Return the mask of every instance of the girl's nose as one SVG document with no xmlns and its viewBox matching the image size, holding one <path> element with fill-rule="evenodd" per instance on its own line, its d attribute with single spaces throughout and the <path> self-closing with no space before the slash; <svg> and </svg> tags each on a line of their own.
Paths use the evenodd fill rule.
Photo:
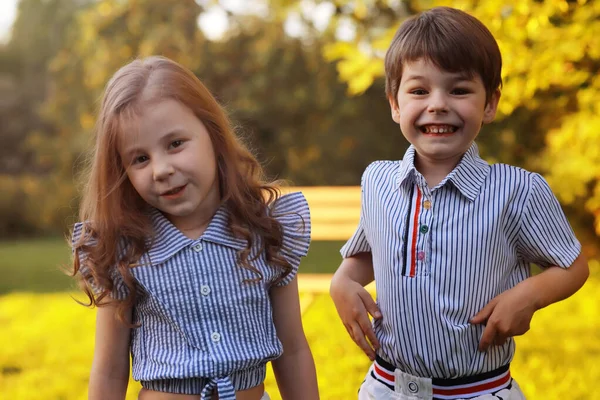
<svg viewBox="0 0 600 400">
<path fill-rule="evenodd" d="M 175 170 L 171 163 L 166 160 L 157 160 L 155 159 L 153 163 L 153 176 L 154 180 L 163 180 L 173 174 Z"/>
</svg>

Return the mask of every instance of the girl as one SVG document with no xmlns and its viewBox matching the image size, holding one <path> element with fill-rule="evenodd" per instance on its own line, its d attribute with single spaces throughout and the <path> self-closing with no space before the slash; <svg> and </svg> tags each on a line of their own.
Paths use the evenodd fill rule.
<svg viewBox="0 0 600 400">
<path fill-rule="evenodd" d="M 138 399 L 149 400 L 226 399 L 251 400 L 268 399 L 264 386 L 266 363 L 271 360 L 283 399 L 318 399 L 314 362 L 302 328 L 296 274 L 301 257 L 307 254 L 310 238 L 309 206 L 300 192 L 281 196 L 274 185 L 263 182 L 260 164 L 236 138 L 221 107 L 193 73 L 167 58 L 152 57 L 135 61 L 120 69 L 107 85 L 98 120 L 95 146 L 80 212 L 81 222 L 73 229 L 74 272 L 90 299 L 89 305 L 98 305 L 96 339 L 89 389 L 89 399 L 124 399 L 127 387 L 131 352 L 133 377 L 143 385 Z"/>
</svg>

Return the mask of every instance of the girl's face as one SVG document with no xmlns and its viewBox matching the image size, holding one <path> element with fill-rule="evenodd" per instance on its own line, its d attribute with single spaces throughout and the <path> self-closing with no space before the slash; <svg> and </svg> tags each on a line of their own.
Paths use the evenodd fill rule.
<svg viewBox="0 0 600 400">
<path fill-rule="evenodd" d="M 141 115 L 127 127 L 119 141 L 118 151 L 129 179 L 138 194 L 150 205 L 158 209 L 179 229 L 185 234 L 191 237 L 200 235 L 218 208 L 220 201 L 216 159 L 209 133 L 204 125 L 189 108 L 174 100 L 169 99 L 146 105 Z"/>
</svg>

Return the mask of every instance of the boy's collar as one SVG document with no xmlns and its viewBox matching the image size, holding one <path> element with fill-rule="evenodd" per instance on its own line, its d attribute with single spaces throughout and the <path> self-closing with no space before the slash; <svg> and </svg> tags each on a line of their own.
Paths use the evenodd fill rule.
<svg viewBox="0 0 600 400">
<path fill-rule="evenodd" d="M 157 265 L 165 262 L 185 247 L 190 247 L 199 240 L 210 242 L 231 248 L 239 251 L 245 248 L 248 241 L 234 237 L 228 225 L 229 213 L 223 206 L 218 209 L 201 237 L 195 240 L 188 238 L 178 229 L 158 210 L 153 208 L 150 212 L 149 216 L 155 233 L 153 240 L 148 241 L 149 249 L 147 254 L 150 258 L 151 265 Z"/>
<path fill-rule="evenodd" d="M 463 156 L 459 164 L 435 187 L 441 187 L 449 181 L 467 198 L 471 201 L 475 200 L 480 192 L 481 187 L 489 172 L 489 164 L 479 157 L 478 146 L 474 142 Z M 416 149 L 411 145 L 407 150 L 402 160 L 401 159 L 396 182 L 398 187 L 404 183 L 410 177 L 415 177 L 420 174 L 416 169 L 414 165 L 414 161 Z"/>
</svg>

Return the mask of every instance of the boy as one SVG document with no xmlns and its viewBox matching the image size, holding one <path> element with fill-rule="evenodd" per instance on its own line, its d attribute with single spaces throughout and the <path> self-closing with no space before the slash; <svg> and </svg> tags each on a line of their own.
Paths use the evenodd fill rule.
<svg viewBox="0 0 600 400">
<path fill-rule="evenodd" d="M 556 199 L 541 176 L 507 165 L 489 165 L 480 158 L 474 141 L 482 125 L 493 121 L 500 96 L 501 76 L 501 55 L 495 39 L 481 22 L 462 11 L 441 7 L 430 10 L 404 22 L 396 34 L 386 55 L 386 91 L 394 120 L 411 144 L 402 161 L 377 161 L 368 166 L 362 178 L 362 209 L 358 229 L 341 250 L 344 259 L 331 282 L 331 294 L 341 318 L 353 339 L 374 362 L 359 391 L 359 399 L 524 399 L 523 395 L 510 374 L 509 365 L 515 350 L 513 336 L 526 333 L 534 311 L 572 295 L 583 285 L 588 275 L 588 267 L 579 244 Z M 377 306 L 363 287 L 374 279 L 377 286 Z M 533 261 L 546 269 L 534 278 L 529 276 L 529 266 Z M 375 318 L 372 328 L 366 311 Z"/>
</svg>

